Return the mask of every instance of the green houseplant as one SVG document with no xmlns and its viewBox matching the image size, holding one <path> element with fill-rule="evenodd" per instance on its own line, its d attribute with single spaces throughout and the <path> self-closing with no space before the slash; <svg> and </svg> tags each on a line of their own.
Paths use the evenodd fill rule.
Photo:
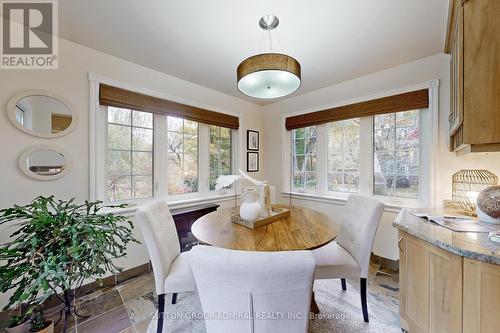
<svg viewBox="0 0 500 333">
<path fill-rule="evenodd" d="M 53 333 L 54 331 L 54 322 L 51 320 L 47 320 L 44 314 L 44 313 L 41 309 L 37 308 L 33 313 L 31 316 L 30 321 L 30 328 L 29 332 L 32 333 Z"/>
<path fill-rule="evenodd" d="M 11 235 L 11 242 L 0 245 L 0 293 L 13 289 L 13 293 L 4 309 L 25 304 L 32 306 L 42 303 L 53 294 L 64 304 L 58 321 L 64 316 L 64 332 L 66 332 L 68 319 L 72 313 L 79 315 L 75 312 L 74 299 L 86 279 L 99 279 L 107 273 L 115 273 L 122 270 L 113 263 L 113 259 L 126 255 L 126 245 L 131 242 L 137 242 L 132 235 L 133 225 L 126 217 L 100 211 L 106 207 L 125 207 L 125 205 L 106 206 L 100 201 L 76 204 L 74 199 L 67 201 L 55 200 L 53 196 L 46 197 L 40 196 L 27 205 L 14 207 L 0 210 L 0 225 L 9 224 L 16 229 Z"/>
</svg>

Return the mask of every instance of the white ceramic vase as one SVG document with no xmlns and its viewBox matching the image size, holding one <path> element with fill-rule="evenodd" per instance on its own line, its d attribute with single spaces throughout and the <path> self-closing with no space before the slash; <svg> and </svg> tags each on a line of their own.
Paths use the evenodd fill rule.
<svg viewBox="0 0 500 333">
<path fill-rule="evenodd" d="M 243 220 L 250 221 L 255 221 L 260 217 L 261 213 L 261 206 L 259 202 L 260 194 L 254 189 L 247 189 L 241 196 L 240 216 Z"/>
</svg>

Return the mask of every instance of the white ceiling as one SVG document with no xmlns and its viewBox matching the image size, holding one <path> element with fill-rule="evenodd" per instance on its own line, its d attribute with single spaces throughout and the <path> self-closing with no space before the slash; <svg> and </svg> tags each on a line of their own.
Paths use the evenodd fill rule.
<svg viewBox="0 0 500 333">
<path fill-rule="evenodd" d="M 258 20 L 263 15 L 271 13 L 279 17 L 281 23 L 272 39 L 275 46 L 281 43 L 282 51 L 296 58 L 302 65 L 302 85 L 294 95 L 301 94 L 441 52 L 444 44 L 449 0 L 254 0 L 250 1 L 232 0 L 64 0 L 59 2 L 59 15 L 60 33 L 62 37 L 101 51 L 145 66 L 234 96 L 260 103 L 239 93 L 236 86 L 236 67 L 246 57 L 264 51 L 263 32 L 258 26 Z"/>
</svg>

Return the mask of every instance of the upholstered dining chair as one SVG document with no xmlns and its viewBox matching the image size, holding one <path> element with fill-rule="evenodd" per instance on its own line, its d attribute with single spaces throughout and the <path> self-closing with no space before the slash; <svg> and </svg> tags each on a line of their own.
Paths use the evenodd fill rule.
<svg viewBox="0 0 500 333">
<path fill-rule="evenodd" d="M 230 250 L 209 246 L 197 245 L 190 252 L 190 261 L 205 318 L 207 333 L 228 333 L 232 332 L 245 333 L 303 333 L 307 332 L 314 271 L 314 259 L 311 251 L 273 252 L 253 252 Z"/>
<path fill-rule="evenodd" d="M 384 209 L 384 204 L 372 198 L 352 194 L 348 197 L 338 237 L 333 241 L 322 247 L 312 251 L 316 262 L 315 279 L 331 279 L 340 278 L 342 289 L 346 291 L 346 283 L 345 278 L 360 278 L 360 294 L 364 321 L 369 322 L 366 293 L 367 282 L 370 260 L 374 238 Z"/>
<path fill-rule="evenodd" d="M 165 309 L 165 295 L 172 292 L 172 304 L 176 304 L 177 293 L 192 291 L 195 289 L 195 283 L 192 275 L 187 252 L 180 253 L 180 245 L 174 221 L 165 200 L 158 200 L 141 207 L 136 213 L 136 222 L 139 226 L 142 232 L 145 244 L 149 253 L 154 275 L 156 292 L 158 296 L 157 332 L 161 333 L 163 328 L 163 316 Z"/>
</svg>

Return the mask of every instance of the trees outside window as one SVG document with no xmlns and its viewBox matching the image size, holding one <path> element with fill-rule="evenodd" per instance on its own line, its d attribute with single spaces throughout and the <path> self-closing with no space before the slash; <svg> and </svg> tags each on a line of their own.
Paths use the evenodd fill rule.
<svg viewBox="0 0 500 333">
<path fill-rule="evenodd" d="M 374 150 L 373 167 L 374 175 L 373 179 L 374 183 L 374 194 L 386 196 L 416 198 L 418 197 L 419 181 L 419 155 L 420 137 L 419 110 L 395 113 L 375 116 L 373 121 L 374 143 Z"/>
<path fill-rule="evenodd" d="M 107 197 L 110 202 L 151 197 L 153 196 L 153 116 L 151 113 L 113 107 L 109 107 L 107 115 L 107 155 L 106 159 L 107 163 Z"/>
<path fill-rule="evenodd" d="M 168 132 L 167 144 L 168 164 L 167 162 L 168 194 L 178 194 L 196 192 L 198 191 L 198 123 L 196 122 L 169 116 L 167 118 L 167 134 Z"/>
<path fill-rule="evenodd" d="M 210 134 L 209 148 L 210 162 L 209 189 L 214 191 L 217 178 L 221 175 L 229 175 L 232 171 L 231 155 L 232 147 L 231 142 L 232 140 L 231 129 L 212 125 L 209 126 Z"/>
<path fill-rule="evenodd" d="M 290 130 L 291 148 L 291 173 L 288 182 L 291 186 L 291 191 L 306 192 L 323 196 L 331 196 L 346 197 L 348 193 L 359 193 L 370 196 L 388 197 L 387 201 L 392 203 L 397 202 L 414 205 L 421 199 L 422 191 L 420 182 L 422 178 L 421 173 L 430 171 L 421 166 L 421 158 L 430 159 L 430 147 L 422 147 L 422 121 L 429 123 L 430 115 L 422 109 L 350 119 Z M 431 135 L 430 128 L 425 128 L 426 135 Z M 427 186 L 423 191 L 428 191 Z"/>
<path fill-rule="evenodd" d="M 359 192 L 359 156 L 360 118 L 352 119 L 329 123 L 328 126 L 328 166 L 327 173 L 328 191 L 343 192 Z"/>
<path fill-rule="evenodd" d="M 317 183 L 317 161 L 316 157 L 317 147 L 317 130 L 316 126 L 311 126 L 309 127 L 296 129 L 292 130 L 292 141 L 293 187 L 294 188 L 306 190 L 312 190 L 316 189 Z"/>
</svg>

